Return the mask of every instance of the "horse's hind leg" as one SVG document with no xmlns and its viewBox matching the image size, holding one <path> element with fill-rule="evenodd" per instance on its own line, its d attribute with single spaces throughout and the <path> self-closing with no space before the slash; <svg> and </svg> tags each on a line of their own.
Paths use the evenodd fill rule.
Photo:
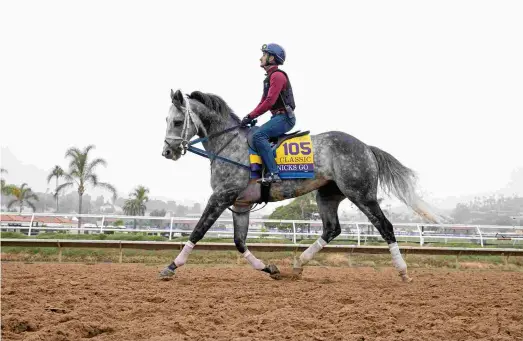
<svg viewBox="0 0 523 341">
<path fill-rule="evenodd" d="M 280 279 L 280 273 L 277 267 L 273 264 L 265 265 L 262 261 L 258 259 L 247 249 L 246 242 L 249 224 L 249 212 L 251 205 L 247 206 L 234 206 L 233 211 L 234 237 L 234 242 L 237 249 L 250 264 L 255 269 L 269 273 L 273 279 Z"/>
<path fill-rule="evenodd" d="M 387 218 L 386 218 L 379 205 L 375 194 L 368 193 L 367 196 L 363 196 L 355 194 L 349 194 L 348 197 L 368 218 L 372 224 L 376 227 L 382 236 L 388 244 L 392 257 L 393 266 L 398 270 L 403 281 L 410 282 L 411 280 L 407 274 L 407 266 L 401 255 L 395 236 L 393 229 L 393 226 Z"/>
<path fill-rule="evenodd" d="M 333 182 L 317 190 L 316 199 L 318 207 L 323 224 L 323 235 L 315 241 L 310 247 L 306 249 L 294 263 L 293 271 L 295 275 L 300 275 L 303 270 L 303 265 L 307 264 L 314 256 L 318 252 L 326 245 L 341 233 L 341 229 L 338 217 L 338 209 L 340 202 L 346 198 L 339 189 Z"/>
</svg>

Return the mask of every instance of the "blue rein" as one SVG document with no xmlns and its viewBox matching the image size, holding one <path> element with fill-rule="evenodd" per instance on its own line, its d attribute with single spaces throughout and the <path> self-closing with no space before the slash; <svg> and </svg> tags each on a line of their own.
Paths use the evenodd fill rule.
<svg viewBox="0 0 523 341">
<path fill-rule="evenodd" d="M 211 161 L 216 159 L 233 164 L 237 166 L 245 168 L 251 170 L 249 166 L 243 164 L 218 155 L 193 146 L 194 144 L 201 143 L 205 142 L 212 138 L 216 137 L 231 131 L 239 128 L 241 125 L 236 126 L 232 127 L 211 135 L 193 140 L 188 142 L 187 150 L 197 155 L 210 159 Z"/>
</svg>

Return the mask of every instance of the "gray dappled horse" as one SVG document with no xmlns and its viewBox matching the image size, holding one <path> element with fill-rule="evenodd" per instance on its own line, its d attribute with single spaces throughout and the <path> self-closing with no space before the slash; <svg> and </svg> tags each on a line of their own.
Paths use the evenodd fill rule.
<svg viewBox="0 0 523 341">
<path fill-rule="evenodd" d="M 429 207 L 415 192 L 415 177 L 412 171 L 389 154 L 375 147 L 367 145 L 351 135 L 338 131 L 331 131 L 311 136 L 314 154 L 314 179 L 288 179 L 278 183 L 272 183 L 269 201 L 279 201 L 300 196 L 315 190 L 318 207 L 323 223 L 323 234 L 294 261 L 293 272 L 299 276 L 304 266 L 319 251 L 341 233 L 337 212 L 340 202 L 347 198 L 365 214 L 389 245 L 393 264 L 404 281 L 411 281 L 407 274 L 407 266 L 401 255 L 392 226 L 383 213 L 377 201 L 378 181 L 386 191 L 392 193 L 421 216 L 432 222 L 438 221 L 438 216 L 429 211 Z M 247 250 L 246 241 L 249 224 L 249 211 L 253 204 L 260 201 L 262 185 L 250 178 L 250 170 L 237 164 L 249 165 L 249 154 L 247 140 L 249 127 L 238 127 L 240 120 L 221 97 L 196 91 L 185 97 L 179 90 L 175 92 L 171 91 L 172 104 L 166 119 L 167 124 L 163 156 L 176 162 L 187 149 L 188 140 L 197 135 L 201 138 L 212 136 L 202 143 L 206 151 L 235 162 L 235 164 L 219 158 L 211 159 L 211 185 L 213 192 L 201 217 L 190 236 L 189 240 L 173 262 L 160 272 L 160 278 L 167 279 L 173 276 L 176 269 L 185 263 L 195 244 L 200 241 L 226 208 L 233 206 L 234 240 L 237 249 L 254 268 L 268 273 L 274 278 L 279 278 L 279 269 L 273 264 L 266 265 Z"/>
</svg>

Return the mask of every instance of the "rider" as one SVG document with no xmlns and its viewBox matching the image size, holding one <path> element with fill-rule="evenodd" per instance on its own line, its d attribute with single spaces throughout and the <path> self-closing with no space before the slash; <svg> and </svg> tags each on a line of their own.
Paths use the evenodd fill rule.
<svg viewBox="0 0 523 341">
<path fill-rule="evenodd" d="M 256 108 L 242 119 L 242 125 L 245 126 L 259 116 L 265 113 L 270 109 L 272 116 L 270 120 L 261 126 L 257 132 L 253 134 L 253 142 L 265 165 L 269 172 L 269 176 L 259 181 L 268 182 L 281 182 L 277 165 L 269 142 L 269 138 L 279 137 L 293 128 L 295 124 L 294 110 L 295 106 L 291 84 L 286 73 L 277 67 L 285 62 L 286 55 L 285 51 L 279 44 L 263 44 L 261 51 L 264 53 L 260 59 L 260 65 L 266 72 L 262 99 Z"/>
</svg>

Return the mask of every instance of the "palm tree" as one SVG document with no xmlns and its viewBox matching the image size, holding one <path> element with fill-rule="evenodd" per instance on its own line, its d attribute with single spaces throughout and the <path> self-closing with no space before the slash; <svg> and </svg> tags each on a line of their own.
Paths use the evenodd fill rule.
<svg viewBox="0 0 523 341">
<path fill-rule="evenodd" d="M 32 190 L 31 188 L 27 186 L 27 183 L 23 183 L 20 187 L 13 185 L 9 185 L 9 194 L 16 197 L 10 201 L 7 206 L 7 209 L 10 210 L 15 204 L 19 204 L 19 213 L 22 213 L 23 206 L 26 205 L 32 208 L 33 212 L 37 209 L 32 201 L 33 200 L 39 200 L 36 194 Z"/>
<path fill-rule="evenodd" d="M 7 188 L 5 184 L 6 184 L 5 180 L 2 178 L 0 178 L 0 192 L 7 195 L 8 193 L 6 192 Z M 5 173 L 7 174 L 8 173 L 6 169 L 2 168 L 0 168 L 0 174 Z"/>
<path fill-rule="evenodd" d="M 113 194 L 113 201 L 116 200 L 117 194 L 116 190 L 110 183 L 99 182 L 98 176 L 95 172 L 96 166 L 106 166 L 107 162 L 101 158 L 96 158 L 90 161 L 88 153 L 96 147 L 93 145 L 89 145 L 82 150 L 75 147 L 69 148 L 66 152 L 65 157 L 70 159 L 69 168 L 68 172 L 64 173 L 63 176 L 66 182 L 58 186 L 56 190 L 56 195 L 66 188 L 77 186 L 77 190 L 79 197 L 79 208 L 78 213 L 81 214 L 82 210 L 82 197 L 86 190 L 86 185 L 91 185 L 93 188 L 98 187 L 104 188 Z M 78 218 L 78 228 L 81 228 L 81 217 Z"/>
<path fill-rule="evenodd" d="M 141 185 L 140 185 L 135 188 L 134 192 L 129 194 L 129 199 L 126 200 L 123 209 L 125 214 L 135 216 L 145 216 L 146 206 L 145 204 L 149 199 L 147 195 L 149 193 L 149 189 Z M 134 219 L 134 228 L 136 228 L 136 219 Z"/>
<path fill-rule="evenodd" d="M 123 208 L 125 214 L 128 215 L 133 216 L 137 216 L 139 211 L 138 202 L 132 199 L 127 199 L 129 200 L 126 200 L 124 205 Z M 134 219 L 134 227 L 136 230 L 136 219 Z"/>
<path fill-rule="evenodd" d="M 63 177 L 65 173 L 63 169 L 58 165 L 55 165 L 53 169 L 49 175 L 48 174 L 47 180 L 48 184 L 55 176 L 56 180 L 56 187 L 54 197 L 55 195 L 56 203 L 56 210 L 57 214 L 59 210 L 59 205 L 58 186 L 59 178 Z"/>
</svg>

